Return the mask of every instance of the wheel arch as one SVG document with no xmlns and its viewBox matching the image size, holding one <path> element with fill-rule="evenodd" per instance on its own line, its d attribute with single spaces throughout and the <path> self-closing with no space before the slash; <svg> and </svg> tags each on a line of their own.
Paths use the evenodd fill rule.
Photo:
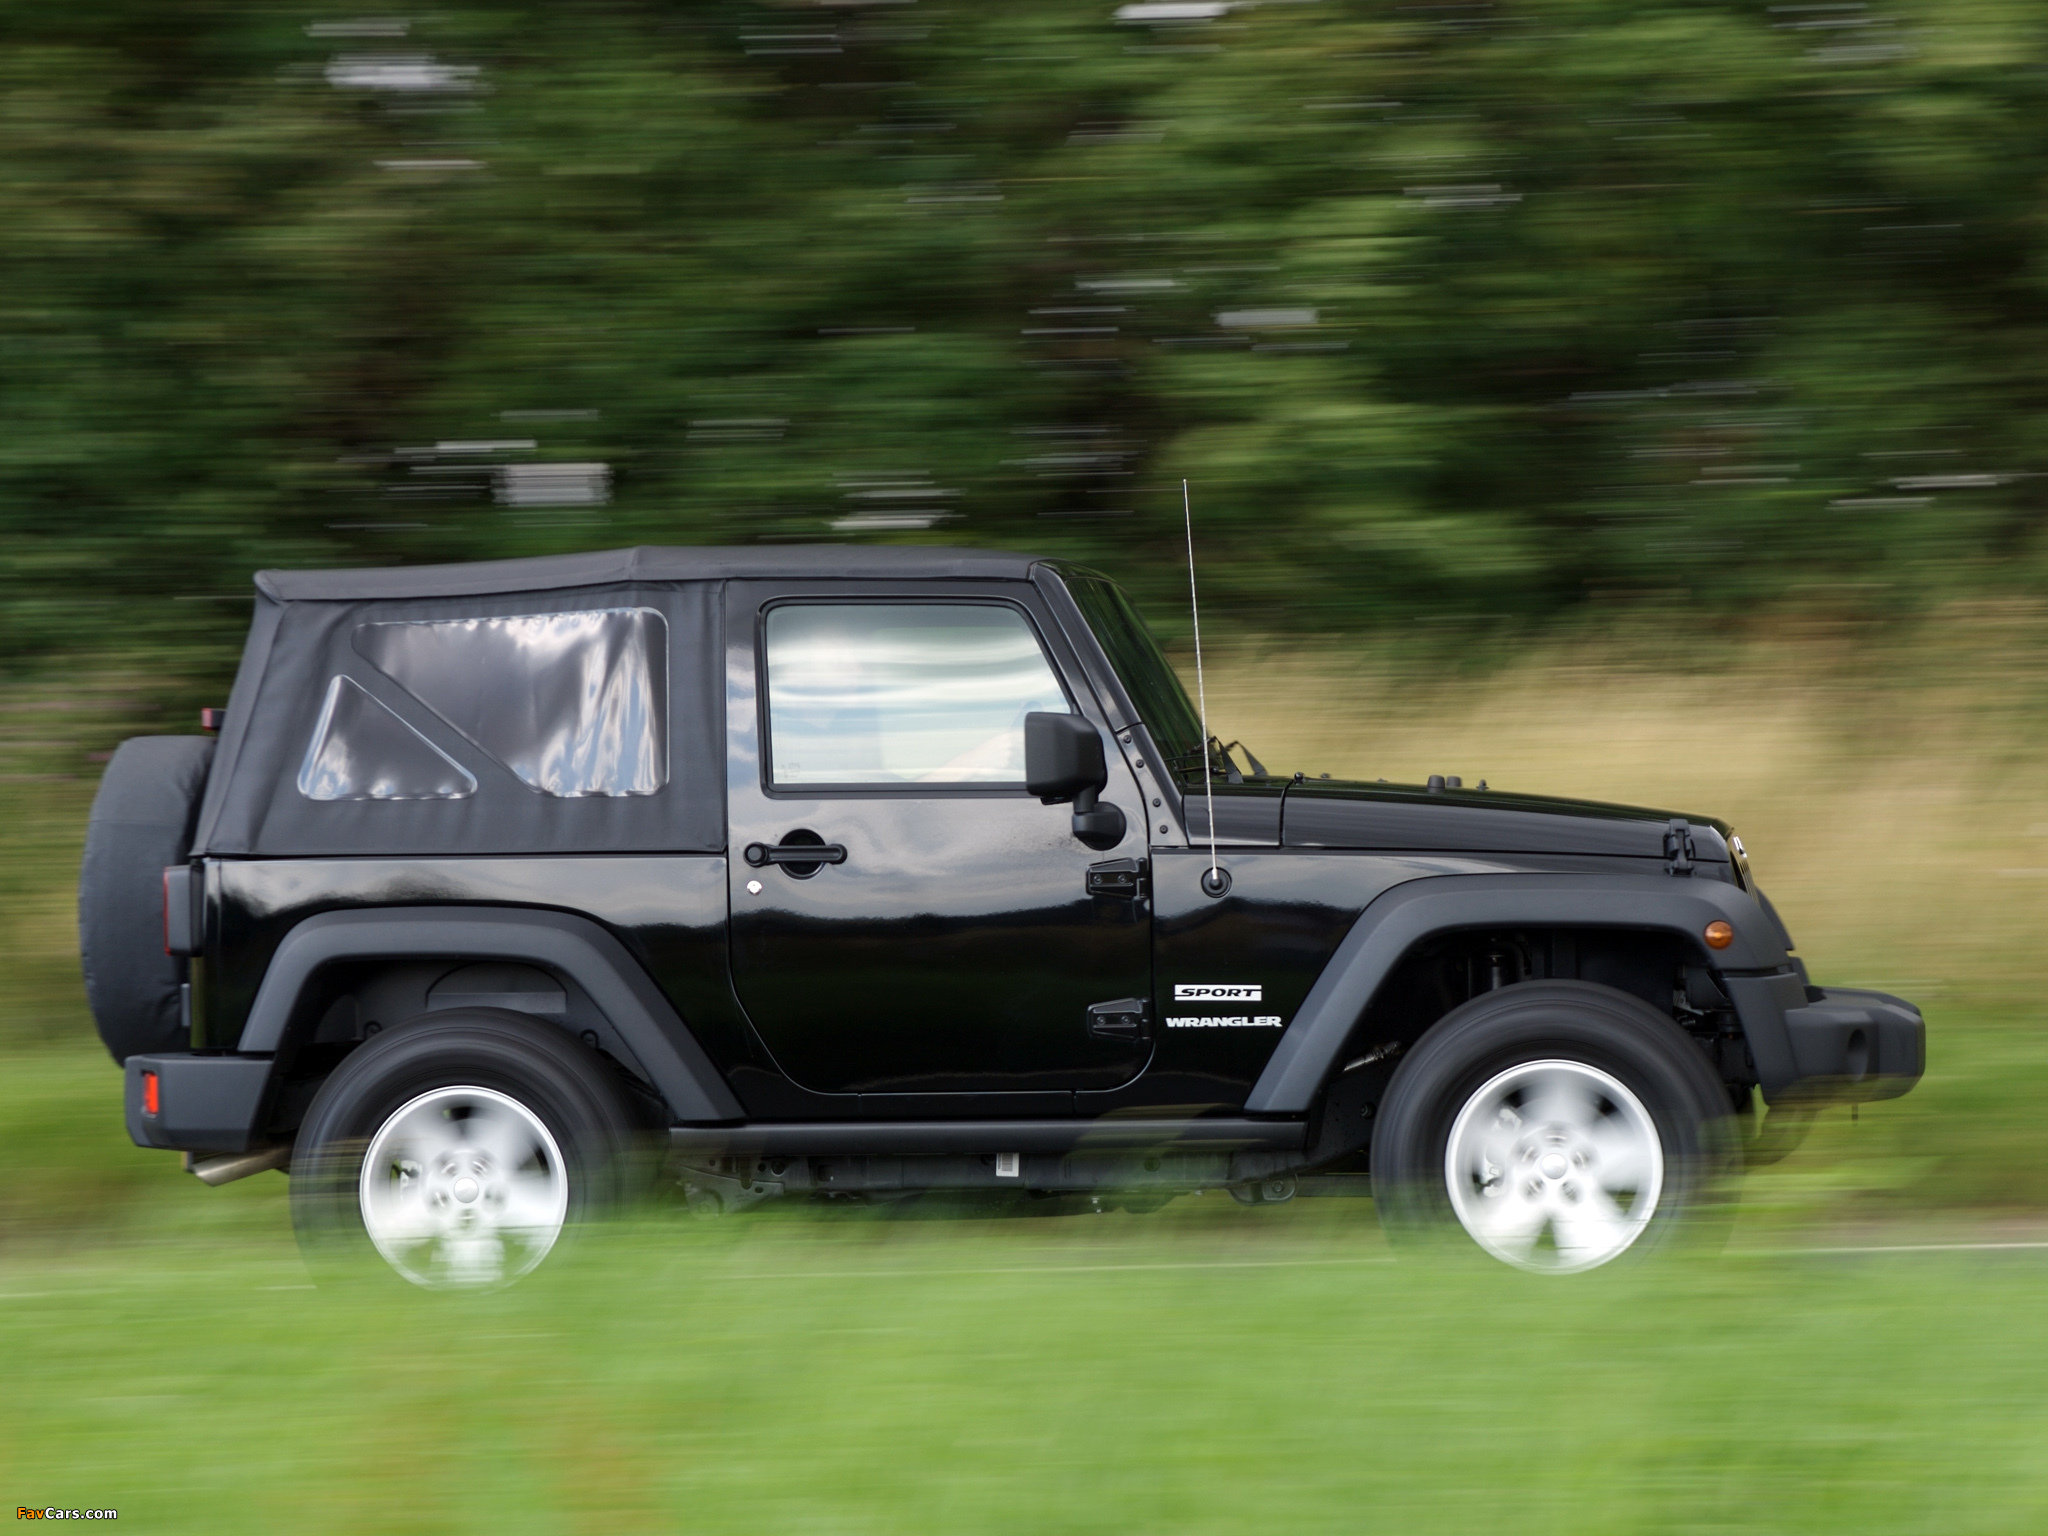
<svg viewBox="0 0 2048 1536">
<path fill-rule="evenodd" d="M 1721 971 L 1772 973 L 1791 966 L 1778 928 L 1744 891 L 1722 882 L 1660 875 L 1620 876 L 1534 873 L 1434 876 L 1408 881 L 1382 894 L 1359 916 L 1295 1014 L 1245 1103 L 1250 1114 L 1304 1114 L 1313 1110 L 1336 1075 L 1355 1031 L 1403 968 L 1435 941 L 1509 930 L 1580 932 L 1671 947 L 1688 960 Z M 1739 1016 L 1757 1062 L 1774 1059 L 1770 1025 L 1783 1035 L 1783 1018 L 1752 1018 L 1747 1010 Z M 1725 950 L 1709 952 L 1701 935 L 1714 920 L 1728 922 L 1735 934 Z"/>
<path fill-rule="evenodd" d="M 662 1098 L 673 1123 L 713 1123 L 743 1118 L 743 1108 L 674 1008 L 618 938 L 587 917 L 541 909 L 441 906 L 354 910 L 313 915 L 294 927 L 279 944 L 256 994 L 236 1049 L 244 1055 L 269 1055 L 287 1072 L 340 995 L 369 977 L 401 967 L 496 962 L 551 974 L 586 1006 L 558 1019 L 534 1012 L 539 1021 L 574 1030 L 587 1017 L 609 1051 Z"/>
</svg>

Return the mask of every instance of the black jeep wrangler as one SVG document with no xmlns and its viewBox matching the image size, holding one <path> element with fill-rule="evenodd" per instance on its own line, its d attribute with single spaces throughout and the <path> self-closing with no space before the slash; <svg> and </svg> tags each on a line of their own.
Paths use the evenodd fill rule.
<svg viewBox="0 0 2048 1536">
<path fill-rule="evenodd" d="M 623 1196 L 653 1143 L 698 1205 L 737 1207 L 780 1194 L 878 1200 L 935 1190 L 1010 1190 L 1146 1208 L 1189 1190 L 1227 1188 L 1248 1204 L 1368 1189 L 1396 1233 L 1444 1229 L 1533 1270 L 1583 1270 L 1658 1241 L 1742 1154 L 1768 1150 L 1819 1103 L 1901 1095 L 1923 1072 L 1923 1020 L 1899 999 L 1813 986 L 1729 828 L 1715 820 L 1462 787 L 1275 776 L 1213 741 L 1127 598 L 1092 570 L 994 552 L 829 548 L 637 550 L 445 567 L 262 574 L 240 674 L 213 736 L 131 739 L 111 759 L 93 811 L 79 895 L 86 984 L 103 1039 L 125 1068 L 127 1125 L 138 1145 L 177 1150 L 208 1183 L 288 1167 L 301 1235 L 376 1253 L 421 1285 L 499 1284 L 532 1268 L 572 1220 Z"/>
</svg>

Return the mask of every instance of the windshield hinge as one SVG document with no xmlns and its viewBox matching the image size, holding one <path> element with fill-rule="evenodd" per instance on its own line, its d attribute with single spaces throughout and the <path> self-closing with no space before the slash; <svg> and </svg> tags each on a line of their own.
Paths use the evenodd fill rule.
<svg viewBox="0 0 2048 1536">
<path fill-rule="evenodd" d="M 1664 857 L 1667 861 L 1668 872 L 1674 876 L 1689 877 L 1693 874 L 1696 853 L 1692 832 L 1687 819 L 1673 817 L 1669 822 L 1663 838 Z"/>
</svg>

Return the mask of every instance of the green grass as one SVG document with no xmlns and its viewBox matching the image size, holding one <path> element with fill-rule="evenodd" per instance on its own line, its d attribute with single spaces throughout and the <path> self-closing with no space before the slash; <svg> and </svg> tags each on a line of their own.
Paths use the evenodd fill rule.
<svg viewBox="0 0 2048 1536">
<path fill-rule="evenodd" d="M 1413 778 L 1430 770 L 1730 815 L 1822 979 L 1892 986 L 1928 1008 L 1929 1077 L 1905 1100 L 1825 1116 L 1802 1151 L 1747 1179 L 1729 1247 L 1562 1282 L 1389 1258 L 1367 1202 L 1331 1199 L 1249 1211 L 1213 1193 L 1147 1215 L 925 1220 L 920 1211 L 767 1207 L 715 1222 L 667 1210 L 601 1233 L 509 1293 L 453 1300 L 388 1288 L 312 1290 L 292 1244 L 280 1174 L 211 1191 L 125 1138 L 116 1070 L 91 1038 L 78 990 L 69 890 L 99 750 L 124 729 L 119 703 L 1 717 L 0 770 L 0 1364 L 0 1503 L 119 1508 L 122 1529 L 178 1531 L 1227 1532 L 2022 1532 L 2048 1528 L 2047 1252 L 1826 1257 L 1787 1249 L 2048 1234 L 2048 1036 L 2035 973 L 2048 902 L 2048 866 L 2048 696 L 2038 647 L 1955 633 L 1899 674 L 1818 641 L 1715 649 L 1711 667 L 1688 671 L 1671 656 L 1531 655 L 1509 670 L 1423 688 L 1370 656 L 1212 674 L 1211 706 L 1273 766 Z"/>
<path fill-rule="evenodd" d="M 679 1216 L 593 1236 L 568 1264 L 503 1294 L 452 1301 L 372 1288 L 313 1291 L 280 1233 L 142 1240 L 0 1267 L 0 1345 L 13 1387 L 0 1410 L 0 1473 L 18 1501 L 117 1507 L 125 1529 L 235 1531 L 1167 1532 L 1330 1531 L 1706 1532 L 1710 1531 L 2021 1532 L 2048 1523 L 2048 1388 L 2043 1256 L 1690 1258 L 1563 1283 L 1491 1270 L 1389 1263 L 1360 1201 L 1247 1212 L 1211 1195 L 1154 1215 L 938 1223 L 794 1210 L 706 1224 Z"/>
</svg>

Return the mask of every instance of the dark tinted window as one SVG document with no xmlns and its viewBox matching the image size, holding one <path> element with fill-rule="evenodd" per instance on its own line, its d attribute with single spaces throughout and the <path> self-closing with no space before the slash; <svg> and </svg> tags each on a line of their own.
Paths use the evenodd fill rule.
<svg viewBox="0 0 2048 1536">
<path fill-rule="evenodd" d="M 1104 576 L 1066 566 L 1060 574 L 1159 749 L 1183 776 L 1196 775 L 1201 761 L 1201 733 L 1198 714 L 1153 635 L 1121 589 Z"/>
</svg>

